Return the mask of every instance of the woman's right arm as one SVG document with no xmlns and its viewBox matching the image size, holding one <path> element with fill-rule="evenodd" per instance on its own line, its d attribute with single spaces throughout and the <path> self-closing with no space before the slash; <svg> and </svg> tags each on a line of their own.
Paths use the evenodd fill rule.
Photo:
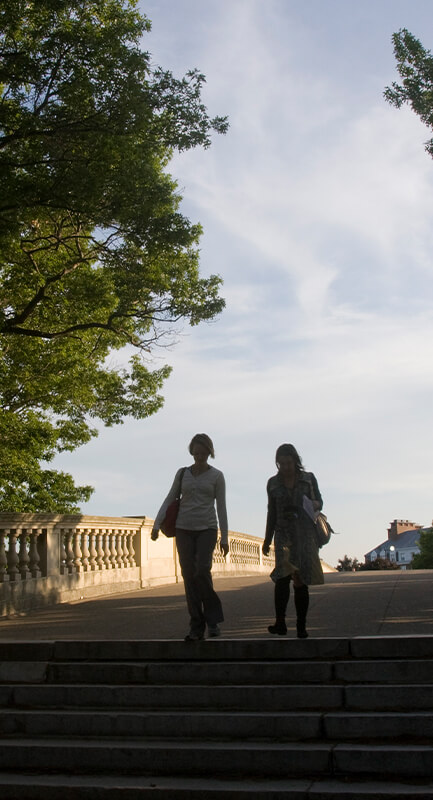
<svg viewBox="0 0 433 800">
<path fill-rule="evenodd" d="M 273 538 L 276 520 L 276 507 L 275 498 L 270 491 L 269 482 L 267 487 L 268 505 L 266 525 L 265 536 L 262 551 L 264 555 L 268 555 L 271 543 Z"/>
<path fill-rule="evenodd" d="M 182 468 L 180 468 L 177 472 L 169 492 L 163 502 L 156 516 L 151 533 L 151 539 L 155 541 L 158 537 L 160 526 L 165 516 L 168 506 L 177 498 L 179 491 L 180 475 Z"/>
</svg>

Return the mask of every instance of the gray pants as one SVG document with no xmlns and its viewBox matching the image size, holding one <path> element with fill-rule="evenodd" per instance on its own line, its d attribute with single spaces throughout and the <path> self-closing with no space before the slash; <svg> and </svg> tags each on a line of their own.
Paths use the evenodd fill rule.
<svg viewBox="0 0 433 800">
<path fill-rule="evenodd" d="M 199 635 L 204 633 L 206 623 L 212 627 L 224 620 L 221 602 L 213 587 L 211 571 L 212 565 L 212 558 L 217 539 L 217 529 L 211 529 L 196 531 L 191 531 L 183 529 L 176 529 L 176 543 L 185 590 L 187 605 L 190 616 L 190 632 Z"/>
</svg>

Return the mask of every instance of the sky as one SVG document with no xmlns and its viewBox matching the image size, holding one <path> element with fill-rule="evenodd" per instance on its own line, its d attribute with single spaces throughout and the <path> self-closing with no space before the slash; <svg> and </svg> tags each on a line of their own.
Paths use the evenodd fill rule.
<svg viewBox="0 0 433 800">
<path fill-rule="evenodd" d="M 202 224 L 201 273 L 222 275 L 226 309 L 214 322 L 183 328 L 173 349 L 155 351 L 154 365 L 170 364 L 174 369 L 164 388 L 165 406 L 156 416 L 100 431 L 99 438 L 71 454 L 56 458 L 56 466 L 72 473 L 77 482 L 95 486 L 93 498 L 81 507 L 84 513 L 112 516 L 141 515 L 154 518 L 178 467 L 191 463 L 187 444 L 196 432 L 207 432 L 215 442 L 215 466 L 225 472 L 230 529 L 263 537 L 266 517 L 266 481 L 275 471 L 275 450 L 283 442 L 294 443 L 307 469 L 315 473 L 324 499 L 324 510 L 337 534 L 320 555 L 334 567 L 345 554 L 363 561 L 364 554 L 386 539 L 389 523 L 396 518 L 430 526 L 433 516 L 432 476 L 433 428 L 433 162 L 423 147 L 430 134 L 409 107 L 398 111 L 384 101 L 383 90 L 398 78 L 391 36 L 403 26 L 433 50 L 433 18 L 431 0 L 173 0 L 140 0 L 140 8 L 153 23 L 142 44 L 154 63 L 181 75 L 195 67 L 207 76 L 203 96 L 210 115 L 229 115 L 230 128 L 226 136 L 214 135 L 211 148 L 176 155 L 168 168 L 181 189 L 183 214 Z"/>
</svg>

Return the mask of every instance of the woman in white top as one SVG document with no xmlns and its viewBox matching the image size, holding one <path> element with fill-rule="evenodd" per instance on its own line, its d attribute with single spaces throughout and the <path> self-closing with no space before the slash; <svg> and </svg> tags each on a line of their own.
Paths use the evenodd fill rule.
<svg viewBox="0 0 433 800">
<path fill-rule="evenodd" d="M 221 550 L 225 557 L 229 551 L 228 538 L 228 527 L 225 496 L 225 482 L 223 472 L 207 464 L 209 457 L 215 458 L 212 440 L 205 434 L 196 434 L 190 442 L 189 451 L 195 462 L 187 468 L 177 470 L 173 484 L 156 517 L 151 536 L 152 540 L 156 540 L 168 506 L 179 494 L 179 482 L 182 477 L 180 506 L 176 522 L 176 544 L 184 583 L 186 599 L 190 618 L 190 630 L 184 640 L 189 641 L 197 641 L 203 639 L 207 623 L 209 637 L 215 637 L 220 635 L 219 623 L 224 620 L 221 602 L 213 587 L 211 571 L 213 553 L 217 540 L 218 521 L 221 534 Z"/>
</svg>

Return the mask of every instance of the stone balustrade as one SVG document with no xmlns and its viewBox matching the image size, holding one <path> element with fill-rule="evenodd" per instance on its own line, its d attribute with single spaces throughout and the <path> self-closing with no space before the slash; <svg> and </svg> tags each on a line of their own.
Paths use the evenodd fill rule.
<svg viewBox="0 0 433 800">
<path fill-rule="evenodd" d="M 131 591 L 182 580 L 174 540 L 162 536 L 154 543 L 150 538 L 153 520 L 146 517 L 124 517 L 116 518 L 78 515 L 0 513 L 0 616 L 11 614 L 50 604 L 71 601 L 119 592 Z M 273 553 L 266 557 L 261 552 L 262 539 L 241 533 L 229 532 L 230 551 L 225 560 L 217 545 L 214 555 L 213 573 L 232 575 L 264 573 L 269 574 L 273 565 Z"/>
</svg>

